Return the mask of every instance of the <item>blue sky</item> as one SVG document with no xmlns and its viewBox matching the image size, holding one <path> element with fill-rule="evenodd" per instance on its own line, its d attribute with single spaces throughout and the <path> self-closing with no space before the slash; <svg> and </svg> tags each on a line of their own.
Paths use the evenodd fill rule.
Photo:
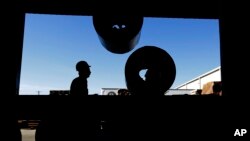
<svg viewBox="0 0 250 141">
<path fill-rule="evenodd" d="M 76 16 L 54 15 L 26 14 L 23 48 L 23 52 L 20 87 L 20 94 L 38 94 L 38 90 L 42 94 L 49 94 L 49 90 L 69 90 L 71 82 L 78 74 L 75 68 L 75 64 L 81 60 L 86 60 L 91 66 L 91 75 L 88 79 L 89 94 L 100 93 L 101 88 L 126 88 L 125 77 L 124 72 L 125 64 L 130 54 L 137 49 L 146 45 L 156 46 L 162 48 L 170 54 L 175 62 L 177 72 L 175 81 L 171 88 L 173 88 L 219 66 L 220 66 L 219 20 L 208 19 L 154 18 L 144 17 L 143 26 L 141 30 L 141 36 L 139 42 L 134 49 L 127 53 L 123 54 L 114 54 L 106 50 L 101 44 L 93 25 L 91 16 Z"/>
</svg>

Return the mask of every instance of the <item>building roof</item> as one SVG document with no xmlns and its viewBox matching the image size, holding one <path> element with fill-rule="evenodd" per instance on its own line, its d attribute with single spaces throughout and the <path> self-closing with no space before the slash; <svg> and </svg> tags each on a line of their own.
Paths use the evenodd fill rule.
<svg viewBox="0 0 250 141">
<path fill-rule="evenodd" d="M 180 85 L 175 88 L 176 89 L 181 88 L 179 87 L 185 86 L 185 85 L 197 80 L 208 75 L 213 73 L 221 69 L 221 66 L 217 67 L 199 76 L 195 78 Z"/>
</svg>

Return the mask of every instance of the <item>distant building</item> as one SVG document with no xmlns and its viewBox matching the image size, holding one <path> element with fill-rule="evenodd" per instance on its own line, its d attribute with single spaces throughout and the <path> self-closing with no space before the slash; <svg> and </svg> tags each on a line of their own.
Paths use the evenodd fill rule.
<svg viewBox="0 0 250 141">
<path fill-rule="evenodd" d="M 166 94 L 164 95 L 183 95 L 188 94 L 186 95 L 191 95 L 195 89 L 170 89 L 164 93 Z"/>
<path fill-rule="evenodd" d="M 70 94 L 70 90 L 50 90 L 50 94 L 48 95 L 69 95 Z"/>
<path fill-rule="evenodd" d="M 191 94 L 194 89 L 168 89 L 170 90 L 166 91 L 165 95 L 180 95 Z M 102 88 L 101 91 L 101 95 L 118 95 L 118 90 L 123 89 L 127 89 L 125 88 Z"/>
<path fill-rule="evenodd" d="M 205 84 L 212 81 L 221 81 L 221 68 L 220 66 L 216 68 L 201 75 L 193 79 L 182 84 L 175 88 L 178 89 L 192 89 L 196 90 L 198 89 L 202 89 L 204 84 Z"/>
<path fill-rule="evenodd" d="M 118 95 L 118 90 L 121 89 L 127 89 L 125 88 L 101 88 L 101 95 Z"/>
</svg>

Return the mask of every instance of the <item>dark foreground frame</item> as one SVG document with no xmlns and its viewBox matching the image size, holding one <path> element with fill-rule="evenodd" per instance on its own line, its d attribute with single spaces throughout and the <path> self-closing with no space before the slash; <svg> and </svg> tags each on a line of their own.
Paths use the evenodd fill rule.
<svg viewBox="0 0 250 141">
<path fill-rule="evenodd" d="M 146 17 L 195 18 L 210 19 L 219 19 L 220 34 L 221 71 L 223 86 L 223 96 L 234 96 L 239 95 L 238 91 L 233 86 L 236 82 L 231 80 L 237 80 L 238 76 L 236 75 L 231 75 L 229 72 L 236 70 L 232 66 L 231 62 L 236 59 L 229 59 L 233 56 L 229 53 L 234 51 L 236 55 L 245 46 L 238 46 L 236 51 L 232 45 L 237 45 L 243 39 L 236 38 L 237 34 L 235 35 L 231 34 L 231 31 L 235 31 L 236 27 L 229 25 L 233 20 L 229 15 L 233 13 L 228 13 L 227 3 L 215 0 L 207 0 L 198 2 L 195 0 L 184 1 L 180 0 L 170 1 L 159 1 L 157 0 L 145 2 L 138 4 L 134 2 L 126 1 L 122 4 L 114 2 L 108 2 L 108 3 L 96 0 L 73 1 L 69 0 L 49 0 L 37 1 L 25 0 L 21 2 L 14 2 L 9 5 L 9 9 L 5 12 L 9 15 L 3 18 L 6 26 L 1 27 L 7 29 L 7 32 L 3 38 L 3 44 L 7 45 L 6 49 L 8 56 L 8 63 L 13 67 L 4 67 L 6 72 L 2 75 L 9 76 L 15 76 L 16 84 L 15 89 L 9 88 L 7 93 L 4 93 L 9 96 L 14 96 L 17 100 L 17 114 L 19 119 L 30 118 L 42 118 L 41 116 L 45 114 L 40 111 L 45 111 L 52 107 L 61 107 L 65 104 L 61 101 L 75 101 L 74 98 L 70 100 L 62 98 L 50 98 L 47 96 L 18 96 L 19 89 L 21 69 L 24 29 L 25 13 L 57 14 L 70 15 L 83 15 L 90 16 L 94 14 L 117 14 L 121 13 L 142 15 Z M 90 98 L 93 106 L 99 107 L 106 104 L 110 106 L 101 98 L 97 98 L 100 100 L 94 100 Z M 12 86 L 14 82 L 4 81 L 6 86 Z M 121 106 L 122 104 L 118 102 L 120 100 L 111 100 L 115 103 Z M 35 111 L 28 108 L 31 106 L 40 109 Z M 137 104 L 134 101 L 134 105 L 140 105 L 144 103 Z M 105 111 L 109 113 L 114 113 L 111 111 Z M 123 103 L 124 108 L 127 103 Z M 80 103 L 84 103 L 84 99 L 83 101 L 79 102 Z M 162 100 L 161 100 L 161 102 L 167 102 Z M 89 101 L 85 101 L 85 102 L 90 103 Z"/>
<path fill-rule="evenodd" d="M 80 115 L 83 111 L 89 115 L 94 115 L 103 119 L 119 119 L 123 120 L 135 117 L 139 119 L 144 117 L 145 122 L 150 116 L 154 116 L 151 123 L 155 121 L 162 121 L 169 120 L 170 122 L 162 122 L 168 125 L 173 120 L 180 122 L 176 125 L 186 124 L 188 126 L 194 126 L 190 121 L 196 121 L 196 119 L 212 119 L 212 121 L 220 121 L 209 125 L 206 121 L 202 122 L 207 126 L 214 126 L 214 133 L 221 134 L 223 129 L 229 129 L 231 134 L 231 129 L 243 127 L 237 125 L 243 125 L 244 120 L 233 119 L 237 124 L 228 125 L 226 121 L 232 117 L 227 113 L 233 113 L 226 110 L 237 110 L 228 105 L 232 102 L 225 103 L 221 103 L 220 99 L 229 96 L 236 96 L 244 93 L 234 86 L 240 76 L 237 70 L 244 70 L 244 66 L 239 67 L 235 62 L 242 61 L 230 53 L 233 52 L 237 55 L 241 54 L 246 46 L 249 44 L 246 39 L 242 38 L 241 34 L 233 34 L 232 32 L 244 29 L 247 26 L 237 24 L 235 25 L 231 24 L 235 19 L 231 17 L 239 16 L 228 6 L 228 3 L 215 0 L 205 0 L 201 1 L 191 0 L 187 1 L 183 0 L 167 1 L 163 1 L 153 0 L 139 4 L 133 2 L 125 1 L 121 6 L 121 3 L 107 3 L 94 0 L 86 0 L 81 2 L 69 0 L 47 0 L 39 1 L 25 0 L 21 2 L 11 1 L 11 2 L 5 13 L 11 12 L 1 21 L 7 25 L 2 28 L 8 31 L 2 39 L 2 44 L 5 45 L 5 54 L 8 56 L 6 60 L 11 67 L 7 66 L 3 66 L 4 74 L 8 79 L 3 80 L 7 92 L 1 94 L 1 97 L 8 96 L 12 96 L 7 102 L 14 107 L 6 107 L 12 114 L 7 113 L 2 115 L 10 115 L 14 114 L 18 119 L 41 119 L 52 118 L 48 116 L 56 111 L 59 115 L 71 117 L 72 112 Z M 139 14 L 145 17 L 162 17 L 185 18 L 219 19 L 220 34 L 221 71 L 223 86 L 223 97 L 215 99 L 209 96 L 200 97 L 198 101 L 192 104 L 189 100 L 194 99 L 186 96 L 182 96 L 158 98 L 149 98 L 109 97 L 84 97 L 80 98 L 37 96 L 18 96 L 19 89 L 21 68 L 25 15 L 25 13 L 58 14 L 69 15 L 91 15 L 100 13 L 109 14 L 115 14 L 120 12 L 125 12 L 128 14 Z M 9 81 L 8 76 L 15 76 L 16 86 L 10 88 L 7 86 L 12 86 L 13 82 Z M 201 112 L 198 107 L 206 105 Z M 239 111 L 237 117 L 242 117 Z M 209 128 L 204 131 L 211 131 Z M 188 120 L 188 123 L 182 120 Z M 204 99 L 208 99 L 206 103 Z M 232 75 L 230 72 L 234 72 Z M 188 113 L 184 112 L 188 110 Z"/>
</svg>

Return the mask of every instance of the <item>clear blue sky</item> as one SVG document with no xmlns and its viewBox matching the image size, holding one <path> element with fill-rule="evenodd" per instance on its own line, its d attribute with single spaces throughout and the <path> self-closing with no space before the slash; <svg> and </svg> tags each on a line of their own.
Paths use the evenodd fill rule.
<svg viewBox="0 0 250 141">
<path fill-rule="evenodd" d="M 37 94 L 39 90 L 41 94 L 49 94 L 49 90 L 69 90 L 71 82 L 78 74 L 75 68 L 75 64 L 81 60 L 86 60 L 91 66 L 91 75 L 88 79 L 89 94 L 100 93 L 101 88 L 126 88 L 125 77 L 124 72 L 125 64 L 130 54 L 137 49 L 146 45 L 150 45 L 160 47 L 169 53 L 175 61 L 177 72 L 175 81 L 171 88 L 173 88 L 202 74 L 221 65 L 220 64 L 219 24 L 218 20 L 204 19 L 184 19 L 162 18 L 153 18 L 145 17 L 139 42 L 132 51 L 124 54 L 114 54 L 108 51 L 102 46 L 94 29 L 91 16 L 75 16 L 53 15 L 27 14 L 25 22 L 22 65 L 21 73 L 20 94 Z"/>
</svg>

